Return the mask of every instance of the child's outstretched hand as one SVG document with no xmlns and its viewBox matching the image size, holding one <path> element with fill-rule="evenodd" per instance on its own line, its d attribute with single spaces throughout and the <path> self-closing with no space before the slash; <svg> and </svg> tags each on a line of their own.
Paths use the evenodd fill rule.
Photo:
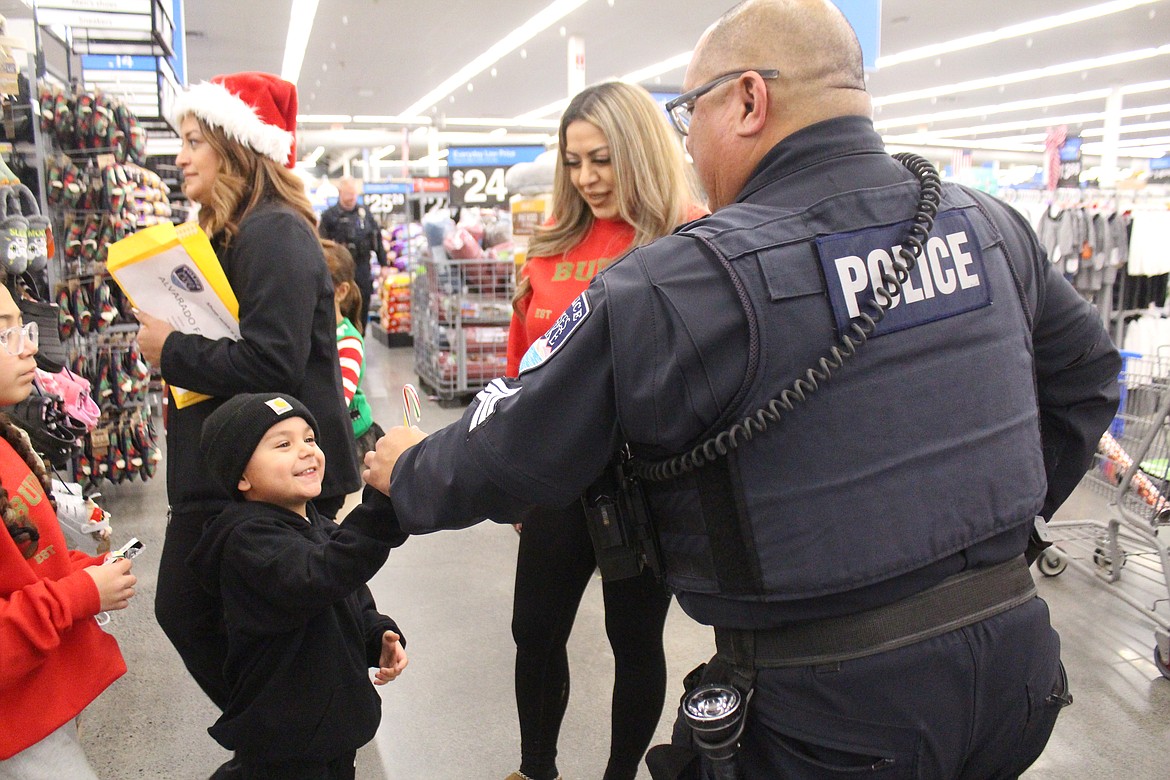
<svg viewBox="0 0 1170 780">
<path fill-rule="evenodd" d="M 387 631 L 383 634 L 382 647 L 380 659 L 380 668 L 376 671 L 373 681 L 375 685 L 383 685 L 397 678 L 408 664 L 408 657 L 400 642 L 399 636 L 392 631 Z"/>
</svg>

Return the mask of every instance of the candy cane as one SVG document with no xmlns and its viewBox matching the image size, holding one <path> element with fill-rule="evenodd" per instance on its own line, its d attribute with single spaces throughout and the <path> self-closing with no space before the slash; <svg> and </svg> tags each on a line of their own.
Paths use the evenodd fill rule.
<svg viewBox="0 0 1170 780">
<path fill-rule="evenodd" d="M 403 423 L 404 427 L 411 427 L 413 417 L 414 425 L 421 421 L 421 407 L 418 393 L 415 387 L 408 383 L 403 386 L 402 392 L 403 414 Z"/>
</svg>

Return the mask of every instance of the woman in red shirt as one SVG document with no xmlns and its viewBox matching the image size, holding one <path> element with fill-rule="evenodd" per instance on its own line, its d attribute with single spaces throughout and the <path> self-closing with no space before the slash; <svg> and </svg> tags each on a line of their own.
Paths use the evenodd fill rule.
<svg viewBox="0 0 1170 780">
<path fill-rule="evenodd" d="M 98 780 L 82 752 L 75 725 L 77 714 L 127 670 L 115 640 L 93 620 L 100 611 L 126 608 L 136 581 L 127 558 L 109 563 L 68 549 L 55 513 L 49 476 L 26 435 L 5 416 L 0 414 L 0 510 L 6 530 L 0 534 L 0 725 L 0 777 L 17 779 L 54 777 L 75 780 Z M 7 406 L 25 400 L 32 388 L 37 347 L 36 323 L 22 324 L 20 311 L 6 286 L 0 285 L 0 405 Z"/>
<path fill-rule="evenodd" d="M 552 220 L 531 241 L 516 293 L 508 346 L 507 374 L 517 376 L 523 355 L 591 281 L 595 274 L 631 249 L 671 233 L 676 226 L 707 213 L 698 205 L 678 140 L 667 124 L 665 114 L 642 87 L 611 81 L 585 89 L 573 99 L 561 119 L 559 130 L 560 164 L 555 171 Z M 562 509 L 539 509 L 522 525 L 518 556 L 512 628 L 517 647 L 515 684 L 522 743 L 521 768 L 506 780 L 550 780 L 559 777 L 556 765 L 557 739 L 570 692 L 566 645 L 582 594 L 595 570 L 596 560 L 581 504 Z M 602 584 L 607 633 L 615 658 L 610 757 L 603 780 L 632 780 L 659 721 L 665 696 L 666 672 L 662 633 L 670 596 L 648 570 L 638 577 Z"/>
</svg>

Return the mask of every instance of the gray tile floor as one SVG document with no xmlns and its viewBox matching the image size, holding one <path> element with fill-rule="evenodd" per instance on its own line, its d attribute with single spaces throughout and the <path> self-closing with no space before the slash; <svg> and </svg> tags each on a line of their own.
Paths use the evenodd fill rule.
<svg viewBox="0 0 1170 780">
<path fill-rule="evenodd" d="M 518 737 L 512 688 L 513 647 L 510 626 L 516 536 L 510 527 L 485 524 L 466 531 L 414 538 L 396 552 L 370 584 L 381 608 L 400 622 L 409 639 L 410 666 L 399 680 L 383 689 L 384 718 L 376 740 L 359 753 L 359 780 L 500 780 L 518 766 Z M 1063 713 L 1047 751 L 1025 777 L 1029 780 L 1066 780 L 1070 778 L 1164 778 L 1170 738 L 1170 681 L 1161 677 L 1152 662 L 1153 623 L 1072 568 L 1056 578 L 1036 578 L 1062 637 L 1076 703 Z M 86 711 L 81 724 L 85 746 L 103 780 L 205 778 L 228 756 L 205 732 L 217 713 L 190 679 L 154 621 L 151 605 L 165 523 L 165 491 L 162 479 L 108 487 L 99 502 L 112 513 L 116 539 L 139 536 L 149 547 L 135 562 L 141 593 L 129 609 L 116 614 L 110 628 L 121 643 L 130 671 Z M 598 581 L 586 593 L 570 644 L 573 691 L 561 738 L 560 768 L 568 780 L 600 778 L 607 748 L 612 658 L 605 635 Z M 400 418 L 398 395 L 403 382 L 416 382 L 410 349 L 387 349 L 371 338 L 365 384 L 378 420 L 386 426 Z M 681 676 L 712 653 L 712 634 L 672 607 L 666 628 L 671 700 L 681 693 Z M 1108 508 L 1094 495 L 1080 489 L 1059 515 L 1065 518 L 1102 518 Z M 446 409 L 424 399 L 422 427 L 430 430 L 457 419 L 463 409 Z M 658 738 L 666 740 L 672 716 L 668 711 L 659 727 Z"/>
</svg>

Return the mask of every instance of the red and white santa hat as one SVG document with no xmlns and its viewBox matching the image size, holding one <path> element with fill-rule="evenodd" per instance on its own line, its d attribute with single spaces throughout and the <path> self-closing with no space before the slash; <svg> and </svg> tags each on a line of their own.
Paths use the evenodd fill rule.
<svg viewBox="0 0 1170 780">
<path fill-rule="evenodd" d="M 193 85 L 177 96 L 172 113 L 176 127 L 186 114 L 193 114 L 208 124 L 222 129 L 230 137 L 259 153 L 290 168 L 294 166 L 296 158 L 295 129 L 298 103 L 295 85 L 268 73 L 258 72 L 243 72 L 234 74 L 214 76 L 210 81 Z"/>
</svg>

